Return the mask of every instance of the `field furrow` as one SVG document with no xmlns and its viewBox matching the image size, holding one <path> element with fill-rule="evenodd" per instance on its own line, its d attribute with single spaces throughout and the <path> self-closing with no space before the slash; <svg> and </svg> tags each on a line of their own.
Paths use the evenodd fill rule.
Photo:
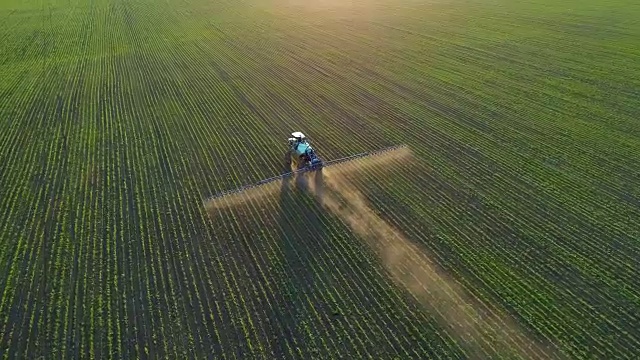
<svg viewBox="0 0 640 360">
<path fill-rule="evenodd" d="M 153 358 L 420 359 L 429 358 L 634 359 L 640 351 L 640 279 L 640 191 L 639 62 L 640 6 L 631 0 L 594 1 L 380 0 L 158 1 L 152 0 L 36 1 L 0 0 L 0 321 L 1 358 Z M 324 162 L 399 144 L 403 147 L 216 198 L 221 193 L 291 171 L 286 138 L 301 130 Z"/>
</svg>

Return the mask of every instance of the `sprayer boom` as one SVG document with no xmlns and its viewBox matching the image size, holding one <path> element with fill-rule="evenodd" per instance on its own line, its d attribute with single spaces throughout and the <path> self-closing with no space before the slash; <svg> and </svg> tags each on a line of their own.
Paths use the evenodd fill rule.
<svg viewBox="0 0 640 360">
<path fill-rule="evenodd" d="M 378 156 L 407 148 L 406 145 L 397 145 L 370 152 L 366 152 L 325 162 L 320 167 L 306 167 L 273 177 L 261 180 L 255 183 L 247 185 L 231 190 L 219 193 L 205 200 L 205 203 L 230 195 L 239 193 L 280 180 L 300 174 L 308 172 L 320 171 L 324 168 L 341 164 L 359 159 Z"/>
</svg>

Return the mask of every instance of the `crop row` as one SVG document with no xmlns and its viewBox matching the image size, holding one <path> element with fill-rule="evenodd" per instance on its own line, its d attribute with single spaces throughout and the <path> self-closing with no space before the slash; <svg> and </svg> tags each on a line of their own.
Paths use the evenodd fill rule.
<svg viewBox="0 0 640 360">
<path fill-rule="evenodd" d="M 297 92 L 294 90 L 295 83 L 299 80 L 300 72 L 297 72 L 296 75 L 299 78 L 287 84 L 282 77 L 278 78 L 278 84 L 274 83 L 268 83 L 261 87 L 254 86 L 256 88 L 269 88 L 274 87 L 279 85 L 282 86 L 284 82 L 285 85 L 291 86 L 292 90 L 291 92 L 293 93 Z M 440 139 L 438 143 L 437 140 L 438 139 L 428 138 L 429 139 L 421 142 L 422 143 L 439 144 L 444 145 L 447 140 L 442 141 L 444 140 Z M 321 78 L 319 77 L 315 79 L 312 77 L 303 80 L 305 84 L 310 84 L 321 83 Z M 256 77 L 251 79 L 251 84 L 255 85 L 259 79 Z M 275 62 L 276 56 L 270 58 L 268 63 L 272 64 Z M 250 93 L 250 88 L 246 88 L 243 93 Z M 242 79 L 240 78 L 241 74 L 236 76 L 240 79 L 249 82 L 249 79 Z M 309 102 L 309 98 L 313 97 L 310 93 L 309 96 L 304 98 Z M 232 59 L 231 55 L 229 55 L 224 58 L 227 59 Z M 330 74 L 333 76 L 337 76 L 336 72 Z M 266 105 L 259 108 L 262 109 L 267 108 Z M 295 109 L 303 113 L 299 107 Z M 234 65 L 230 62 L 228 65 L 230 67 Z M 272 71 L 279 72 L 277 68 Z M 290 68 L 294 68 L 294 66 L 289 66 Z M 395 110 L 399 111 L 401 110 L 396 108 Z M 325 69 L 324 71 L 326 72 L 329 70 Z M 407 133 L 411 129 L 407 129 Z M 353 129 L 350 133 L 354 133 Z M 336 90 L 335 88 L 331 90 Z M 444 124 L 441 126 L 444 127 Z M 281 69 L 285 67 L 279 68 Z M 252 74 L 254 73 L 256 72 L 252 72 Z M 290 97 L 293 98 L 293 96 Z M 343 97 L 340 98 L 343 99 Z M 411 99 L 414 100 L 416 99 Z"/>
<path fill-rule="evenodd" d="M 440 145 L 447 149 L 451 147 L 446 147 L 446 142 L 452 140 L 446 140 L 429 137 L 426 139 L 421 141 L 421 143 L 426 143 L 433 144 L 434 149 L 437 149 L 437 145 Z M 600 250 L 590 250 L 589 253 L 592 254 L 600 254 L 600 253 L 604 254 L 605 253 Z M 478 179 L 478 174 L 473 174 L 464 178 Z M 630 255 L 625 255 L 630 253 L 626 252 L 621 252 L 620 251 L 619 256 L 625 257 Z M 507 180 L 509 185 L 506 186 L 512 186 L 514 185 L 513 180 Z M 627 318 L 628 318 L 629 314 L 623 312 L 622 316 L 620 317 Z M 472 114 L 478 116 L 481 121 L 484 120 L 481 114 Z M 439 126 L 442 128 L 446 128 L 446 123 L 443 123 Z M 304 83 L 314 83 L 314 81 L 312 80 L 308 80 Z M 520 201 L 517 203 L 522 204 L 527 204 L 527 202 Z M 575 195 L 574 194 L 570 194 L 566 196 L 568 197 L 567 198 L 572 195 L 573 195 L 575 199 Z M 393 110 L 400 111 L 401 111 L 401 109 L 396 108 Z M 461 153 L 457 153 L 457 157 L 460 157 Z M 599 243 L 591 243 L 595 246 L 599 245 L 597 244 Z M 448 159 L 450 162 L 453 157 L 449 157 Z M 571 249 L 570 251 L 574 252 L 574 251 L 578 249 Z M 415 98 L 411 99 L 415 104 Z M 411 129 L 407 129 L 407 133 L 409 133 Z M 502 165 L 506 162 L 504 160 L 501 165 L 505 166 L 506 165 Z M 514 173 L 516 172 L 515 168 L 514 170 L 510 170 Z M 316 82 L 320 82 L 319 77 L 316 81 Z M 328 71 L 325 67 L 324 71 L 326 72 Z M 538 235 L 540 233 L 534 233 L 534 235 Z M 442 99 L 438 99 L 438 101 L 443 101 Z M 428 116 L 428 114 L 424 114 L 424 116 Z M 458 146 L 462 147 L 465 145 L 460 145 Z M 633 248 L 628 249 L 633 251 Z M 332 73 L 333 76 L 336 73 Z M 278 80 L 282 81 L 282 78 Z M 473 170 L 473 167 L 469 168 Z M 556 232 L 560 230 L 555 230 Z M 464 181 L 463 179 L 460 180 Z M 343 97 L 340 98 L 343 99 Z"/>
<path fill-rule="evenodd" d="M 577 75 L 573 82 L 545 80 L 540 58 L 531 52 L 541 43 L 509 48 L 487 30 L 461 37 L 447 33 L 450 23 L 418 26 L 409 4 L 403 4 L 406 22 L 351 20 L 363 3 L 348 11 L 344 20 L 327 14 L 315 19 L 293 15 L 294 7 L 248 6 L 252 2 L 172 3 L 98 1 L 90 4 L 38 5 L 36 21 L 6 25 L 10 35 L 0 38 L 4 63 L 8 65 L 0 92 L 12 109 L 1 107 L 0 164 L 0 271 L 0 352 L 7 357 L 187 357 L 218 356 L 232 358 L 283 357 L 444 358 L 472 356 L 549 358 L 561 352 L 576 357 L 624 357 L 638 351 L 640 340 L 632 327 L 637 321 L 637 207 L 633 206 L 636 142 L 626 117 L 617 121 L 605 111 L 609 105 L 583 75 L 590 66 L 583 58 L 565 58 L 559 45 L 550 46 L 544 53 L 565 63 L 553 70 Z M 243 195 L 227 209 L 207 209 L 202 198 L 282 172 L 286 136 L 297 129 L 306 133 L 322 157 L 328 160 L 401 142 L 408 144 L 416 156 L 381 165 L 363 160 L 350 164 L 354 171 L 342 173 L 348 184 L 328 194 L 339 198 L 347 193 L 369 204 L 358 219 L 371 225 L 384 218 L 396 238 L 351 228 L 354 222 L 342 216 L 360 206 L 344 199 L 344 209 L 333 212 L 292 180 Z M 386 252 L 402 254 L 400 263 L 384 263 Z M 588 106 L 605 121 L 581 112 Z M 561 41 L 554 27 L 548 34 Z M 626 97 L 619 83 L 617 97 Z"/>
<path fill-rule="evenodd" d="M 351 137 L 353 138 L 364 141 L 366 141 L 365 139 L 361 138 L 356 134 L 355 134 Z M 255 76 L 253 79 L 253 83 L 257 82 L 258 80 Z M 242 76 L 239 71 L 238 74 L 236 76 L 240 77 Z M 231 56 L 228 55 L 224 57 L 227 59 Z M 282 78 L 280 78 L 281 83 L 282 82 Z M 338 141 L 338 139 L 335 140 Z M 271 85 L 273 84 L 268 84 Z M 265 87 L 267 87 L 266 85 Z M 230 66 L 231 68 L 231 65 Z"/>
<path fill-rule="evenodd" d="M 251 126 L 256 126 L 251 123 L 246 122 L 248 119 L 240 118 L 236 120 L 236 130 L 242 133 L 243 141 L 249 143 L 253 140 L 252 137 Z M 280 161 L 282 158 L 282 150 L 275 149 L 270 152 L 268 148 L 265 148 L 261 155 L 265 158 L 279 159 L 276 161 Z M 254 226 L 246 225 L 247 227 L 242 226 L 237 232 L 231 235 L 231 237 L 240 236 L 238 234 L 246 233 Z M 233 148 L 233 143 L 229 143 L 228 147 L 226 146 L 224 137 L 216 140 L 218 145 L 222 145 L 223 148 Z M 245 164 L 244 169 L 250 172 L 253 171 L 258 171 L 253 166 L 259 166 L 249 162 Z M 235 221 L 239 221 L 239 224 L 251 224 L 251 216 L 247 216 Z M 243 254 L 242 248 L 233 248 L 233 250 L 226 251 L 226 253 L 233 254 Z M 220 242 L 234 244 L 238 241 L 225 241 L 223 234 L 217 234 L 217 238 L 220 239 Z M 365 346 L 356 337 L 357 342 L 352 345 L 364 350 L 355 350 L 358 351 L 363 351 L 367 348 L 361 346 Z M 234 69 L 232 65 L 225 67 L 225 73 L 229 74 L 233 74 L 235 76 L 239 76 L 238 74 L 234 74 L 232 69 Z M 258 263 L 259 264 L 258 260 L 252 258 L 252 261 L 237 261 L 233 263 L 253 264 Z M 251 246 L 256 246 L 255 243 L 256 243 L 255 238 L 252 242 L 251 236 L 248 236 L 247 243 Z M 260 238 L 259 243 L 268 243 L 276 239 L 271 240 L 270 238 Z M 233 224 L 235 216 L 231 218 L 224 218 L 226 219 L 225 223 L 229 224 Z M 248 256 L 255 256 L 261 252 L 256 251 L 249 251 Z M 324 344 L 320 345 L 315 345 L 325 349 L 328 345 Z M 214 58 L 216 64 L 219 60 L 222 63 L 223 59 Z M 380 327 L 380 329 L 391 327 L 389 323 L 384 327 Z M 238 96 L 236 92 L 237 98 L 241 101 L 243 101 L 242 96 Z M 327 331 L 327 336 L 332 333 L 335 333 L 335 331 Z M 283 130 L 283 134 L 289 131 L 292 131 L 289 129 Z M 312 302 L 317 302 L 320 301 L 316 298 L 311 298 L 315 301 Z M 257 290 L 260 292 L 268 293 L 267 291 L 263 290 Z M 359 325 L 360 331 L 363 331 L 364 327 L 360 326 Z M 324 268 L 333 268 L 333 266 L 324 266 Z M 320 330 L 315 330 L 321 334 L 324 333 Z M 273 166 L 278 170 L 281 166 Z M 300 238 L 300 236 L 290 235 L 296 238 Z M 275 126 L 278 124 L 274 122 L 273 124 L 268 124 Z M 274 251 L 272 250 L 268 250 L 268 254 Z M 224 79 L 224 74 L 219 75 Z M 237 185 L 242 184 L 238 180 Z M 327 337 L 321 336 L 320 338 L 323 339 Z M 238 269 L 239 272 L 242 272 L 242 269 Z M 224 51 L 224 49 L 220 49 L 220 52 Z M 256 137 L 255 141 L 260 141 Z M 240 94 L 246 94 L 244 91 Z M 258 268 L 254 271 L 260 271 Z M 295 215 L 295 211 L 291 213 Z M 249 264 L 244 266 L 250 266 Z M 319 294 L 315 296 L 320 296 Z M 335 346 L 339 344 L 334 344 Z M 244 250 L 245 252 L 248 250 Z M 231 186 L 231 184 L 228 185 Z M 249 275 L 246 276 L 249 277 Z M 353 307 L 353 305 L 350 306 Z"/>
<path fill-rule="evenodd" d="M 242 139 L 248 144 L 259 141 L 259 139 L 253 139 L 251 130 L 252 124 L 247 123 L 247 119 L 241 118 L 236 118 L 235 121 L 236 128 L 234 129 L 240 134 L 242 134 Z M 251 313 L 255 313 L 255 312 L 259 307 L 256 303 L 260 300 L 254 300 L 247 295 L 247 306 L 251 308 Z M 269 155 L 274 155 L 273 158 L 281 159 L 281 152 L 277 150 L 270 153 L 266 148 L 261 154 L 266 158 L 272 157 Z M 253 166 L 260 166 L 249 162 L 241 164 L 243 165 L 243 169 L 250 173 L 252 171 L 256 171 Z M 226 73 L 232 73 L 233 65 L 231 64 L 225 64 L 223 63 Z M 216 143 L 220 145 L 224 148 L 226 148 L 225 139 L 216 139 Z M 360 339 L 356 338 L 353 346 L 364 346 Z M 242 101 L 242 97 L 238 94 L 245 94 L 248 92 L 244 91 L 243 92 L 233 94 Z M 252 329 L 254 330 L 247 330 L 247 335 L 251 335 L 252 333 L 256 331 L 260 332 L 260 330 Z M 233 224 L 235 216 L 229 219 L 228 217 L 226 222 Z M 246 229 L 244 230 L 238 230 L 237 235 L 248 232 Z M 248 220 L 243 218 L 238 224 L 245 224 Z M 229 55 L 222 53 L 225 49 L 220 49 L 217 53 L 221 55 Z M 228 252 L 231 253 L 237 254 L 241 251 L 237 250 Z M 219 59 L 215 58 L 216 62 L 219 61 L 222 63 L 224 59 L 223 58 Z M 242 268 L 235 269 L 240 273 L 244 272 Z M 220 77 L 224 78 L 225 74 L 221 73 Z M 178 121 L 177 124 L 186 124 L 187 122 L 183 123 Z M 237 106 L 232 100 L 230 104 Z M 185 133 L 183 132 L 177 131 L 176 134 Z M 264 349 L 255 349 L 255 351 L 261 351 Z M 256 261 L 246 262 L 246 263 L 250 264 Z M 236 267 L 238 262 L 233 262 Z M 251 291 L 255 291 L 251 285 Z M 360 327 L 361 331 L 365 328 Z M 258 340 L 257 344 L 261 344 Z M 265 121 L 269 121 L 266 118 Z M 233 148 L 231 145 L 229 148 Z M 276 123 L 273 124 L 275 127 Z M 244 271 L 249 271 L 245 269 Z M 233 144 L 232 142 L 229 144 Z M 235 74 L 237 76 L 239 75 Z"/>
</svg>

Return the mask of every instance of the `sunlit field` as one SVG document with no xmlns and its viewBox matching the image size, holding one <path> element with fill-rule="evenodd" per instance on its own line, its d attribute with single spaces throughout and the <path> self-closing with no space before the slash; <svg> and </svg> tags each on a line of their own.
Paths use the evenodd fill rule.
<svg viewBox="0 0 640 360">
<path fill-rule="evenodd" d="M 32 1 L 0 0 L 0 355 L 5 359 L 76 358 L 355 359 L 565 359 L 634 359 L 640 352 L 640 78 L 640 6 L 636 1 L 380 0 L 345 1 L 333 0 L 152 0 Z M 398 150 L 289 178 L 214 201 L 215 194 L 287 172 L 287 139 L 293 131 L 303 131 L 321 158 L 330 160 L 402 144 Z"/>
</svg>

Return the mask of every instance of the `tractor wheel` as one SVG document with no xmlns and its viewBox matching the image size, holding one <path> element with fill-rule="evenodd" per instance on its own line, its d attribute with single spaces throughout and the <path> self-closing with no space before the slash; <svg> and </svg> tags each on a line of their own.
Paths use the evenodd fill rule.
<svg viewBox="0 0 640 360">
<path fill-rule="evenodd" d="M 283 172 L 290 172 L 292 169 L 292 165 L 291 152 L 290 150 L 285 153 L 284 160 Z"/>
</svg>

